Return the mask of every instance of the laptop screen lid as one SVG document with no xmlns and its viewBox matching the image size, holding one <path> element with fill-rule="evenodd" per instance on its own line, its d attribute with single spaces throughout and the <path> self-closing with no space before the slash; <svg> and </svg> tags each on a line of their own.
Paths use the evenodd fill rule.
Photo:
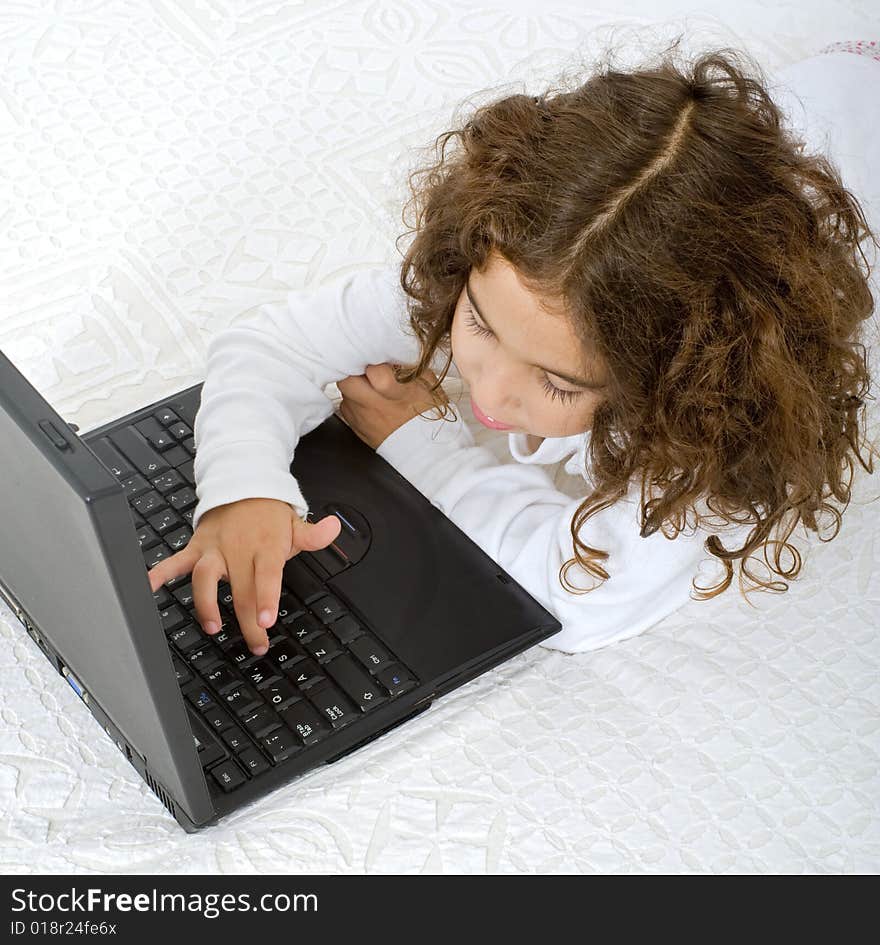
<svg viewBox="0 0 880 945">
<path fill-rule="evenodd" d="M 141 754 L 152 777 L 177 799 L 195 823 L 211 817 L 213 807 L 197 757 L 184 706 L 124 492 L 116 479 L 9 360 L 0 351 L 0 440 L 3 444 L 2 485 L 0 492 L 0 584 L 6 598 L 49 642 L 97 706 Z"/>
</svg>

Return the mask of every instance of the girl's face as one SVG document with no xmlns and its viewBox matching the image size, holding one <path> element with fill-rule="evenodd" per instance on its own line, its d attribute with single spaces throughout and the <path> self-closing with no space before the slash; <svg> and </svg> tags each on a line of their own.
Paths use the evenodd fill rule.
<svg viewBox="0 0 880 945">
<path fill-rule="evenodd" d="M 483 414 L 511 428 L 508 432 L 519 432 L 541 437 L 564 437 L 589 430 L 593 413 L 603 397 L 606 375 L 598 357 L 589 358 L 580 342 L 561 313 L 552 315 L 540 307 L 538 299 L 521 284 L 511 263 L 494 251 L 483 271 L 473 268 L 457 302 L 451 330 L 452 356 L 463 380 L 468 384 L 472 399 Z"/>
</svg>

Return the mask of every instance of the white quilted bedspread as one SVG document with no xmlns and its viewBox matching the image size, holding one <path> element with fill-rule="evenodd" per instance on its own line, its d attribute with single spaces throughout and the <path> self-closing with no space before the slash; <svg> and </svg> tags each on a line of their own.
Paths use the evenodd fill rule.
<svg viewBox="0 0 880 945">
<path fill-rule="evenodd" d="M 690 46 L 712 41 L 745 47 L 771 72 L 838 39 L 880 39 L 872 0 L 813 0 L 809 3 L 703 2 L 699 15 L 684 3 L 535 3 L 336 0 L 233 2 L 229 0 L 30 0 L 0 7 L 0 181 L 0 347 L 61 414 L 85 430 L 203 379 L 205 343 L 236 316 L 294 286 L 317 285 L 351 269 L 392 259 L 408 168 L 467 96 L 540 87 L 558 64 L 616 35 L 667 35 L 687 28 Z M 0 631 L 3 701 L 0 716 L 0 871 L 14 873 L 750 872 L 877 872 L 880 865 L 880 598 L 877 481 L 860 478 L 840 535 L 827 545 L 811 539 L 802 576 L 785 595 L 693 602 L 637 639 L 577 657 L 535 648 L 437 702 L 427 713 L 335 765 L 312 772 L 209 831 L 190 836 L 179 828 L 1 603 Z M 478 439 L 505 458 L 506 440 L 469 421 Z"/>
</svg>

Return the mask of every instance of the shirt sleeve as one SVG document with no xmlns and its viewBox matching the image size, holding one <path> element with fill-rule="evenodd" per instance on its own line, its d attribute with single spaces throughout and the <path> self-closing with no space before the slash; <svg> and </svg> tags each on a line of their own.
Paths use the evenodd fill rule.
<svg viewBox="0 0 880 945">
<path fill-rule="evenodd" d="M 546 470 L 539 466 L 499 462 L 487 448 L 476 445 L 472 433 L 460 418 L 453 422 L 418 415 L 390 434 L 377 451 L 562 623 L 561 630 L 543 642 L 543 646 L 572 653 L 591 650 L 639 634 L 688 601 L 701 558 L 709 556 L 704 547 L 706 534 L 684 532 L 671 541 L 659 531 L 643 539 L 639 533 L 637 496 L 631 495 L 589 518 L 578 534 L 587 545 L 610 552 L 604 566 L 611 576 L 601 584 L 575 562 L 567 571 L 566 582 L 578 589 L 594 588 L 578 596 L 565 588 L 558 577 L 561 565 L 575 556 L 569 524 L 581 502 L 558 490 Z"/>
<path fill-rule="evenodd" d="M 208 342 L 206 375 L 194 424 L 196 504 L 192 525 L 195 530 L 202 515 L 211 508 L 245 498 L 275 498 L 289 503 L 304 518 L 310 509 L 290 468 L 298 440 L 323 422 L 333 411 L 333 403 L 323 388 L 350 375 L 363 374 L 367 365 L 385 362 L 411 363 L 418 357 L 418 342 L 409 325 L 406 296 L 399 283 L 399 267 L 389 265 L 353 273 L 315 290 L 292 290 L 281 303 L 265 304 L 218 333 Z"/>
</svg>

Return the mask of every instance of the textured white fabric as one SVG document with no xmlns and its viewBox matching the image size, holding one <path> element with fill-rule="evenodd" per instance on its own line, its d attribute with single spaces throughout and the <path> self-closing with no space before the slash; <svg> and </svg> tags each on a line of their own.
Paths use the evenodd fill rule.
<svg viewBox="0 0 880 945">
<path fill-rule="evenodd" d="M 411 153 L 448 125 L 454 105 L 478 90 L 507 84 L 536 90 L 578 51 L 605 44 L 612 23 L 663 23 L 665 35 L 687 27 L 690 39 L 746 46 L 771 73 L 836 39 L 868 36 L 877 19 L 874 0 L 825 0 L 796 5 L 702 0 L 696 13 L 680 2 L 533 2 L 445 3 L 443 17 L 419 0 L 283 3 L 110 0 L 104 3 L 19 4 L 0 13 L 6 95 L 0 95 L 3 225 L 0 231 L 0 347 L 59 411 L 86 430 L 202 379 L 209 339 L 263 302 L 280 304 L 293 286 L 310 290 L 391 259 Z M 0 606 L 0 656 L 4 693 L 0 719 L 0 870 L 7 873 L 590 872 L 714 871 L 877 872 L 880 861 L 880 646 L 876 477 L 859 479 L 839 537 L 827 544 L 805 540 L 804 572 L 785 595 L 753 598 L 754 608 L 732 593 L 705 603 L 690 601 L 643 635 L 575 657 L 537 647 L 437 702 L 428 712 L 362 751 L 305 776 L 201 835 L 185 836 L 4 606 Z M 511 462 L 507 441 L 465 418 L 477 444 Z M 546 466 L 557 488 L 575 497 L 584 483 L 561 466 Z"/>
</svg>

